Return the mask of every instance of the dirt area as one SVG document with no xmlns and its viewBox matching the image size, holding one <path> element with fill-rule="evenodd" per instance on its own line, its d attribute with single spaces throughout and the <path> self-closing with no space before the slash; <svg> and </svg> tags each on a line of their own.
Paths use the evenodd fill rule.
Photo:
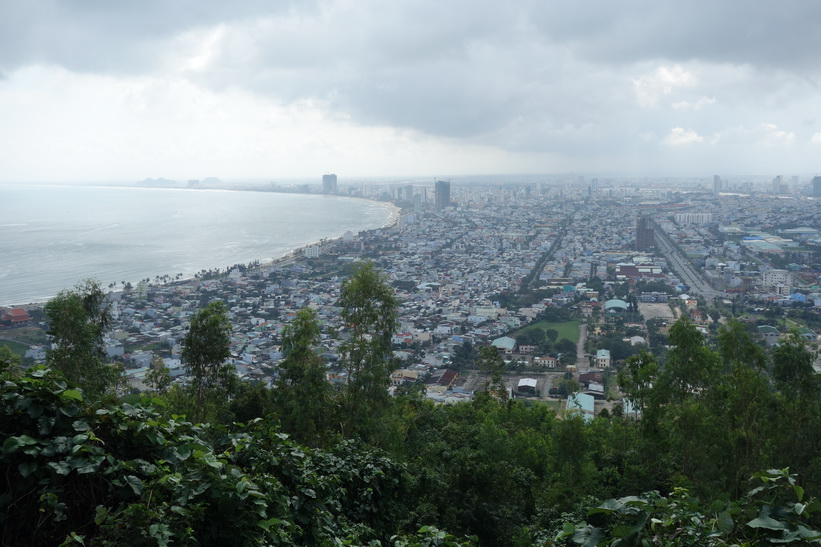
<svg viewBox="0 0 821 547">
<path fill-rule="evenodd" d="M 675 317 L 668 303 L 651 303 L 639 302 L 638 305 L 639 311 L 645 320 L 656 319 L 675 320 Z"/>
<path fill-rule="evenodd" d="M 542 396 L 532 398 L 536 400 L 554 400 L 546 396 L 550 388 L 560 381 L 565 372 L 541 372 L 514 374 L 504 374 L 503 380 L 507 388 L 515 390 L 518 385 L 519 380 L 525 378 L 532 378 L 537 380 L 537 388 Z M 483 389 L 486 379 L 484 375 L 477 371 L 462 371 L 456 383 L 466 390 L 475 391 Z"/>
</svg>

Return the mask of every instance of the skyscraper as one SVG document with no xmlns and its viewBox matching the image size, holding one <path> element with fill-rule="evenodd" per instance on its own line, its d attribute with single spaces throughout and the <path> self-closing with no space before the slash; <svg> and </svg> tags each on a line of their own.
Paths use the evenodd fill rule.
<svg viewBox="0 0 821 547">
<path fill-rule="evenodd" d="M 639 251 L 646 251 L 654 246 L 654 231 L 650 218 L 645 216 L 638 217 L 636 228 L 636 249 Z"/>
<path fill-rule="evenodd" d="M 821 176 L 815 176 L 812 180 L 812 195 L 815 197 L 821 197 Z"/>
<path fill-rule="evenodd" d="M 722 181 L 719 175 L 714 175 L 713 188 L 713 194 L 717 196 L 719 195 L 723 188 Z"/>
<path fill-rule="evenodd" d="M 445 181 L 437 180 L 435 184 L 435 207 L 438 209 L 442 209 L 446 207 L 450 204 L 450 181 Z"/>
<path fill-rule="evenodd" d="M 322 178 L 322 192 L 325 194 L 333 194 L 337 193 L 337 175 L 333 174 L 325 174 Z"/>
</svg>

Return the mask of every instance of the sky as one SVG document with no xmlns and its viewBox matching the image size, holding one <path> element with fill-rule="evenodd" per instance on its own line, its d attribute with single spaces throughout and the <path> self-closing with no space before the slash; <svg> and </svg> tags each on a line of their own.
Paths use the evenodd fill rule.
<svg viewBox="0 0 821 547">
<path fill-rule="evenodd" d="M 773 174 L 813 176 L 821 170 L 821 1 L 691 0 L 684 2 L 646 0 L 565 2 L 476 0 L 231 0 L 141 0 L 135 3 L 100 0 L 5 0 L 0 3 L 0 181 L 124 181 L 155 177 L 183 180 L 214 176 L 225 180 L 315 178 L 331 171 L 344 178 L 359 177 L 562 172 L 691 175 Z"/>
</svg>

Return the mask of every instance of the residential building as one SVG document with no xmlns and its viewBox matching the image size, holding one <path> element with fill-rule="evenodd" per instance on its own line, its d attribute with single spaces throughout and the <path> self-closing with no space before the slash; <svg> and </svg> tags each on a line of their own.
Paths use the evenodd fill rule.
<svg viewBox="0 0 821 547">
<path fill-rule="evenodd" d="M 605 349 L 601 349 L 596 352 L 595 363 L 596 368 L 600 368 L 601 369 L 609 367 L 611 363 L 611 358 L 610 351 Z"/>
<path fill-rule="evenodd" d="M 636 226 L 636 249 L 639 251 L 644 251 L 648 250 L 654 246 L 654 231 L 650 217 L 643 216 L 638 218 Z"/>
<path fill-rule="evenodd" d="M 444 181 L 438 180 L 435 184 L 435 207 L 438 209 L 446 208 L 450 203 L 450 181 Z"/>
<path fill-rule="evenodd" d="M 325 174 L 322 178 L 322 192 L 325 194 L 333 194 L 337 193 L 337 174 Z"/>
</svg>

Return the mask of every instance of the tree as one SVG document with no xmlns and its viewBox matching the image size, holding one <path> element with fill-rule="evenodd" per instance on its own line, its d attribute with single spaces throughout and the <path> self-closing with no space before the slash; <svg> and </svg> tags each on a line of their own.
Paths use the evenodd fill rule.
<svg viewBox="0 0 821 547">
<path fill-rule="evenodd" d="M 153 390 L 161 394 L 166 393 L 171 383 L 172 379 L 170 373 L 170 369 L 164 364 L 163 359 L 159 356 L 155 356 L 153 360 L 151 369 L 146 374 L 146 380 Z"/>
<path fill-rule="evenodd" d="M 345 436 L 351 436 L 355 431 L 364 432 L 372 428 L 378 416 L 387 405 L 387 390 L 394 365 L 391 338 L 397 327 L 397 301 L 384 275 L 369 262 L 355 266 L 352 275 L 342 283 L 340 302 L 342 319 L 350 335 L 340 348 L 342 368 L 347 372 L 347 384 L 341 396 L 342 418 L 342 431 Z"/>
<path fill-rule="evenodd" d="M 323 435 L 330 413 L 330 396 L 329 385 L 325 378 L 326 369 L 322 358 L 315 350 L 320 340 L 320 327 L 315 310 L 303 307 L 297 314 L 293 322 L 285 328 L 282 337 L 282 347 L 285 357 L 280 364 L 280 376 L 274 393 L 283 430 L 301 442 L 316 446 Z"/>
<path fill-rule="evenodd" d="M 22 361 L 19 355 L 16 355 L 8 346 L 2 345 L 0 348 L 0 375 L 16 376 L 20 371 L 20 366 Z"/>
<path fill-rule="evenodd" d="M 103 339 L 112 322 L 110 302 L 97 281 L 87 279 L 72 290 L 63 290 L 48 302 L 44 309 L 48 324 L 48 333 L 52 342 L 52 348 L 47 353 L 46 364 L 61 371 L 68 381 L 82 388 L 91 399 L 98 398 L 115 383 L 117 374 L 115 370 L 106 366 Z"/>
<path fill-rule="evenodd" d="M 648 403 L 658 376 L 659 368 L 654 356 L 648 352 L 642 352 L 627 359 L 625 366 L 620 369 L 617 375 L 618 384 L 626 399 L 630 401 L 634 408 L 642 412 Z"/>
<path fill-rule="evenodd" d="M 191 380 L 191 388 L 194 398 L 194 422 L 202 420 L 205 400 L 209 392 L 216 388 L 228 389 L 236 376 L 232 366 L 225 361 L 230 357 L 230 337 L 232 326 L 229 319 L 226 305 L 220 301 L 213 301 L 192 316 L 188 331 L 182 343 L 182 357 Z"/>
<path fill-rule="evenodd" d="M 809 393 L 816 394 L 819 384 L 812 365 L 816 357 L 815 353 L 807 348 L 805 341 L 796 333 L 794 332 L 780 340 L 778 345 L 772 349 L 772 375 L 778 387 L 783 391 L 802 394 Z"/>
<path fill-rule="evenodd" d="M 502 400 L 507 400 L 508 396 L 508 392 L 505 386 L 502 376 L 504 368 L 504 362 L 497 348 L 493 346 L 485 346 L 481 348 L 477 362 L 477 366 L 487 377 L 485 383 L 485 390 L 490 394 Z"/>
</svg>

